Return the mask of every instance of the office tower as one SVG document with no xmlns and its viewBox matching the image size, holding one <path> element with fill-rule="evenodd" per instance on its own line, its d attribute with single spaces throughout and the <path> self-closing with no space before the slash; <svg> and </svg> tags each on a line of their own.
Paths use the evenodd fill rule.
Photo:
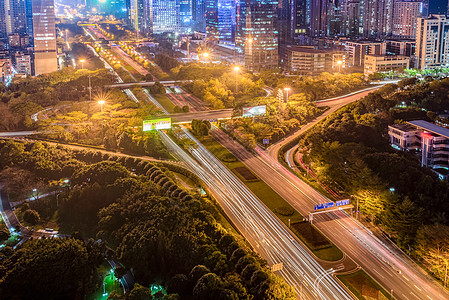
<svg viewBox="0 0 449 300">
<path fill-rule="evenodd" d="M 149 12 L 150 30 L 151 33 L 159 34 L 162 33 L 181 33 L 180 10 L 180 4 L 179 0 L 152 0 L 150 6 Z"/>
<path fill-rule="evenodd" d="M 33 23 L 34 45 L 34 55 L 35 75 L 53 72 L 58 70 L 57 61 L 56 43 L 55 22 L 54 0 L 32 0 Z"/>
<path fill-rule="evenodd" d="M 449 67 L 449 48 L 448 44 L 449 38 L 449 20 L 443 15 L 431 15 L 427 18 L 417 18 L 416 41 L 416 54 L 417 63 L 416 67 L 422 70 L 429 69 L 433 69 L 443 67 Z"/>
<path fill-rule="evenodd" d="M 310 36 L 326 36 L 328 32 L 328 6 L 329 2 L 326 0 L 311 0 L 310 11 Z"/>
<path fill-rule="evenodd" d="M 28 34 L 31 38 L 33 35 L 33 24 L 32 5 L 32 0 L 25 0 L 25 8 L 26 26 L 26 34 Z"/>
<path fill-rule="evenodd" d="M 205 0 L 205 8 L 206 12 L 205 15 L 206 29 L 207 37 L 209 41 L 227 44 L 234 44 L 235 40 L 235 2 L 232 0 Z"/>
<path fill-rule="evenodd" d="M 344 31 L 344 29 L 343 22 L 344 24 L 343 15 L 343 8 L 342 1 L 338 0 L 330 0 L 329 2 L 328 0 L 327 25 L 327 35 L 331 37 L 342 35 Z"/>
<path fill-rule="evenodd" d="M 343 14 L 342 31 L 343 35 L 348 37 L 355 38 L 359 36 L 361 32 L 360 33 L 361 23 L 361 9 L 360 0 L 347 0 L 342 2 L 342 16 Z"/>
<path fill-rule="evenodd" d="M 206 13 L 206 9 L 205 0 L 193 0 L 193 13 L 192 15 L 194 23 L 194 30 L 205 32 L 206 30 L 206 19 L 205 17 Z"/>
<path fill-rule="evenodd" d="M 187 32 L 189 32 L 191 28 L 193 19 L 193 1 L 195 0 L 180 0 L 180 22 L 181 22 L 180 26 Z"/>
<path fill-rule="evenodd" d="M 25 4 L 25 0 L 0 0 L 0 38 L 6 38 L 8 34 L 15 33 L 23 34 L 27 33 L 27 26 Z"/>
<path fill-rule="evenodd" d="M 291 9 L 291 23 L 290 30 L 291 30 L 290 34 L 292 43 L 297 44 L 303 44 L 305 36 L 308 32 L 309 26 L 307 15 L 307 4 L 311 2 L 304 0 L 292 0 Z"/>
<path fill-rule="evenodd" d="M 277 10 L 278 20 L 277 20 L 279 44 L 282 45 L 290 44 L 292 40 L 292 21 L 294 12 L 293 12 L 295 1 L 287 0 L 279 0 Z"/>
<path fill-rule="evenodd" d="M 149 30 L 149 21 L 147 17 L 147 11 L 149 11 L 145 8 L 150 4 L 147 0 L 130 0 L 129 3 L 129 13 L 131 26 L 137 31 L 144 34 L 147 34 Z"/>
<path fill-rule="evenodd" d="M 363 36 L 369 38 L 379 38 L 387 36 L 391 34 L 392 24 L 392 16 L 393 0 L 363 0 L 363 11 L 360 12 L 363 13 Z"/>
<path fill-rule="evenodd" d="M 250 70 L 258 71 L 263 68 L 268 69 L 277 67 L 278 63 L 278 35 L 276 22 L 277 18 L 276 12 L 278 4 L 277 0 L 240 0 L 237 7 L 236 24 L 236 43 L 238 54 L 243 56 L 245 66 Z"/>
<path fill-rule="evenodd" d="M 414 39 L 416 35 L 416 23 L 418 17 L 422 17 L 423 9 L 423 3 L 420 1 L 406 1 L 405 0 L 394 2 L 393 23 L 392 33 L 394 37 Z"/>
</svg>

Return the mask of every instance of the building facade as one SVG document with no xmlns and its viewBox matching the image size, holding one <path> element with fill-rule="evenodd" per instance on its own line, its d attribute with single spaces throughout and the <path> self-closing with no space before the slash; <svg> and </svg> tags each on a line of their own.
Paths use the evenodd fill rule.
<svg viewBox="0 0 449 300">
<path fill-rule="evenodd" d="M 386 73 L 392 71 L 396 71 L 410 68 L 410 57 L 395 55 L 384 56 L 376 55 L 365 55 L 364 70 L 364 74 L 367 76 L 376 73 Z"/>
<path fill-rule="evenodd" d="M 449 66 L 449 20 L 443 15 L 432 15 L 427 18 L 417 18 L 416 45 L 416 55 L 417 65 L 416 67 L 422 70 L 428 69 L 432 69 Z"/>
<path fill-rule="evenodd" d="M 16 52 L 14 55 L 14 60 L 13 64 L 15 69 L 17 73 L 27 75 L 32 75 L 31 55 L 25 52 Z"/>
<path fill-rule="evenodd" d="M 280 64 L 281 67 L 284 72 L 292 74 L 309 75 L 316 75 L 325 72 L 335 71 L 334 68 L 335 57 L 341 57 L 342 53 L 337 53 L 330 50 L 317 50 L 312 47 L 296 46 L 281 46 L 279 50 Z"/>
<path fill-rule="evenodd" d="M 382 55 L 382 56 L 386 54 L 386 42 L 381 42 L 359 41 L 361 42 L 344 41 L 344 46 L 347 57 L 347 62 L 349 66 L 363 66 L 365 61 L 365 56 L 368 55 Z"/>
<path fill-rule="evenodd" d="M 441 179 L 448 179 L 449 161 L 449 129 L 421 120 L 414 121 L 411 121 L 406 124 L 396 125 L 390 125 L 388 133 L 389 135 L 391 145 L 398 150 L 407 151 L 415 151 L 420 154 L 421 165 L 430 168 L 438 174 Z"/>
<path fill-rule="evenodd" d="M 235 1 L 231 0 L 205 0 L 206 8 L 205 16 L 206 20 L 206 31 L 209 41 L 217 43 L 232 44 L 232 46 L 235 42 Z"/>
<path fill-rule="evenodd" d="M 32 6 L 33 12 L 34 56 L 34 74 L 36 75 L 58 71 L 57 58 L 55 22 L 55 17 L 54 0 L 33 0 Z"/>
<path fill-rule="evenodd" d="M 237 54 L 243 58 L 245 67 L 253 71 L 258 71 L 262 69 L 274 68 L 278 66 L 278 44 L 277 19 L 277 8 L 278 2 L 275 0 L 240 0 L 237 7 L 236 22 L 236 42 Z"/>
<path fill-rule="evenodd" d="M 407 1 L 403 0 L 401 1 L 397 1 L 394 3 L 392 35 L 395 37 L 409 39 L 415 39 L 416 35 L 416 30 L 417 18 L 423 16 L 423 1 Z"/>
</svg>

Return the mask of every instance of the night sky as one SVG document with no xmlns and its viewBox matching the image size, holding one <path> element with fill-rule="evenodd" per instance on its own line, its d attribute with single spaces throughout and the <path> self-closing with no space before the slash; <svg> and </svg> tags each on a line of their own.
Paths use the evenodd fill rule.
<svg viewBox="0 0 449 300">
<path fill-rule="evenodd" d="M 429 13 L 432 14 L 446 14 L 447 10 L 448 2 L 448 0 L 429 0 Z"/>
</svg>

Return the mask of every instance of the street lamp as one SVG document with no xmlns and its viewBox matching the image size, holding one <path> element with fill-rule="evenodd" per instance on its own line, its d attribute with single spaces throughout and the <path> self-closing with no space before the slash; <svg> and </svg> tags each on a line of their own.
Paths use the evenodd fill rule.
<svg viewBox="0 0 449 300">
<path fill-rule="evenodd" d="M 288 103 L 288 100 L 290 88 L 287 87 L 283 89 L 286 91 L 286 103 Z"/>
<path fill-rule="evenodd" d="M 80 59 L 80 61 L 82 65 L 82 69 L 84 69 L 84 65 L 85 59 Z"/>
<path fill-rule="evenodd" d="M 101 120 L 102 136 L 102 140 L 104 137 L 103 122 L 103 110 L 102 108 L 105 103 L 105 101 L 103 100 L 99 100 L 98 103 L 100 104 L 101 116 Z"/>
<path fill-rule="evenodd" d="M 236 66 L 234 67 L 236 82 L 236 95 L 238 92 L 238 73 L 240 69 L 240 67 Z"/>
<path fill-rule="evenodd" d="M 337 64 L 339 68 L 339 73 L 341 73 L 341 66 L 343 63 L 340 59 L 339 61 L 338 59 Z"/>
</svg>

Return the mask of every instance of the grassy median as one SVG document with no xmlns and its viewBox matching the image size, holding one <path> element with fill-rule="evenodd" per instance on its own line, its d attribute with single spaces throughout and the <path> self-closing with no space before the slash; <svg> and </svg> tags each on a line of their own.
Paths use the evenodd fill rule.
<svg viewBox="0 0 449 300">
<path fill-rule="evenodd" d="M 280 196 L 268 185 L 263 181 L 257 178 L 259 180 L 246 180 L 239 168 L 246 168 L 245 164 L 240 161 L 228 150 L 211 136 L 205 136 L 203 137 L 197 137 L 200 142 L 220 160 L 238 177 L 242 180 L 249 189 L 287 226 L 299 223 L 304 220 L 300 213 L 292 208 L 291 205 Z M 293 228 L 291 228 L 292 230 L 317 257 L 323 260 L 334 261 L 339 260 L 343 257 L 343 253 L 333 244 L 325 238 L 322 234 L 317 231 L 316 232 L 320 237 L 328 242 L 328 246 L 324 247 L 312 248 L 310 245 L 310 239 L 307 238 L 307 234 Z"/>
<path fill-rule="evenodd" d="M 246 186 L 267 206 L 270 210 L 274 212 L 281 221 L 288 226 L 288 219 L 292 223 L 302 221 L 303 217 L 296 211 L 280 196 L 269 186 L 263 181 L 257 178 L 257 180 L 246 180 L 241 171 L 238 171 L 238 168 L 243 168 L 247 169 L 245 165 L 240 161 L 230 152 L 212 137 L 210 136 L 197 137 L 197 139 L 222 162 L 238 177 L 239 177 Z M 287 211 L 291 211 L 291 215 L 283 215 L 282 213 L 281 207 Z M 275 210 L 281 211 L 281 213 L 279 213 Z"/>
<path fill-rule="evenodd" d="M 175 106 L 168 98 L 167 96 L 163 95 L 152 95 L 156 100 L 159 104 L 160 104 L 171 114 L 175 112 L 174 110 Z"/>
<path fill-rule="evenodd" d="M 362 300 L 369 299 L 391 299 L 391 295 L 387 293 L 384 289 L 367 274 L 362 270 L 360 270 L 354 273 L 346 275 L 337 275 L 337 277 L 357 298 Z"/>
</svg>

